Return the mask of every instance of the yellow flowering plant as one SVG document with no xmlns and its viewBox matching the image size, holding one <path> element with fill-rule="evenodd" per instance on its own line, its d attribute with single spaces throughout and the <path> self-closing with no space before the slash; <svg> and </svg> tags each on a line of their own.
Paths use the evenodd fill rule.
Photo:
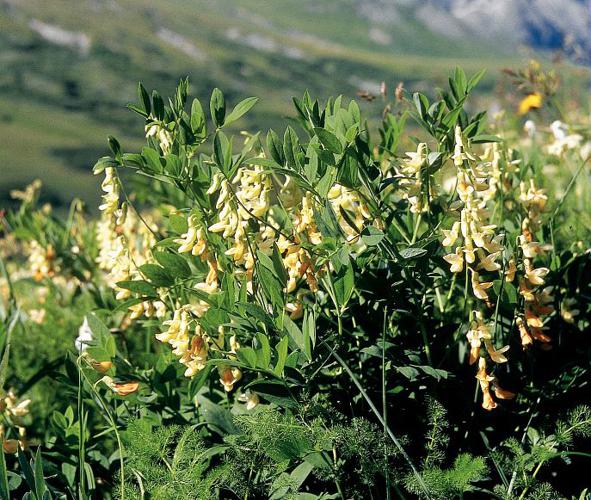
<svg viewBox="0 0 591 500">
<path fill-rule="evenodd" d="M 542 173 L 545 163 L 533 149 L 531 132 L 510 130 L 501 119 L 489 122 L 484 112 L 471 112 L 470 95 L 484 73 L 469 78 L 457 69 L 439 95 L 405 95 L 401 86 L 385 110 L 376 143 L 358 103 L 338 97 L 321 104 L 307 93 L 294 100 L 296 118 L 282 132 L 232 134 L 257 99 L 248 97 L 229 110 L 219 88 L 211 94 L 208 114 L 198 99 L 189 100 L 188 80 L 182 80 L 167 105 L 159 94 L 138 86 L 138 103 L 128 106 L 142 118 L 145 147 L 130 153 L 115 138 L 109 137 L 110 156 L 101 157 L 92 170 L 102 179 L 99 216 L 90 221 L 75 204 L 67 221 L 36 207 L 37 186 L 18 195 L 23 205 L 3 218 L 6 228 L 23 247 L 24 256 L 12 255 L 7 268 L 23 287 L 49 287 L 74 306 L 74 295 L 86 298 L 77 329 L 70 333 L 70 355 L 20 385 L 23 394 L 48 373 L 77 401 L 75 407 L 60 401 L 52 417 L 49 467 L 61 467 L 49 487 L 65 484 L 81 498 L 140 495 L 142 491 L 203 497 L 281 498 L 291 494 L 314 498 L 416 497 L 429 498 L 455 497 L 475 491 L 501 499 L 538 490 L 538 471 L 567 450 L 571 439 L 588 436 L 591 412 L 584 406 L 569 414 L 556 436 L 536 434 L 532 421 L 547 412 L 584 403 L 588 393 L 588 340 L 590 284 L 582 276 L 591 269 L 588 232 L 572 246 L 559 226 L 580 169 L 562 186 L 548 185 Z M 22 326 L 40 332 L 45 319 L 39 311 L 58 307 L 13 291 L 10 279 L 9 310 L 28 310 Z M 29 406 L 8 395 L 7 411 L 22 412 Z M 531 449 L 529 463 L 520 462 L 516 446 Z M 14 424 L 10 429 L 10 451 L 19 451 Z M 166 487 L 180 477 L 177 492 Z M 27 271 L 15 276 L 19 264 Z"/>
</svg>

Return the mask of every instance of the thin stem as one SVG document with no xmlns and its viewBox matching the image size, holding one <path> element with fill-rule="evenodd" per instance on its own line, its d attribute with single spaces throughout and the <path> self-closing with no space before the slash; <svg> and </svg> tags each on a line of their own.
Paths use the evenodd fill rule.
<svg viewBox="0 0 591 500">
<path fill-rule="evenodd" d="M 388 311 L 387 306 L 384 310 L 382 333 L 382 365 L 381 369 L 382 383 L 382 409 L 384 425 L 384 437 L 387 435 L 387 429 L 385 424 L 387 421 L 387 406 L 386 383 L 385 356 L 385 343 L 387 323 L 387 317 Z M 387 500 L 390 500 L 390 484 L 389 469 L 386 462 L 387 458 L 386 451 L 386 444 L 384 439 L 384 450 L 386 482 L 386 496 Z"/>
<path fill-rule="evenodd" d="M 78 451 L 79 473 L 79 493 L 81 498 L 85 499 L 85 449 L 84 445 L 85 437 L 85 431 L 83 409 L 82 384 L 82 371 L 79 366 L 78 377 L 78 383 L 77 404 L 79 428 Z"/>
<path fill-rule="evenodd" d="M 399 441 L 383 419 L 381 414 L 367 393 L 363 388 L 356 377 L 341 357 L 329 346 L 335 358 L 343 368 L 368 404 L 371 409 L 385 429 L 388 435 L 395 445 L 411 469 L 417 480 L 427 499 L 431 498 L 429 494 L 429 491 L 421 475 L 409 456 L 404 449 Z"/>
</svg>

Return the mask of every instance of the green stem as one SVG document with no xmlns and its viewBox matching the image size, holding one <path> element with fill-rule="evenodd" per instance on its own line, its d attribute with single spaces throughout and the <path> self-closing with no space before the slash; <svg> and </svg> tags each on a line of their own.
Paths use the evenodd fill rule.
<svg viewBox="0 0 591 500">
<path fill-rule="evenodd" d="M 120 473 L 121 500 L 124 500 L 125 496 L 125 475 L 123 454 L 124 450 L 117 427 L 116 422 L 102 396 L 99 394 L 94 385 L 87 377 L 82 368 L 81 363 L 81 358 L 78 358 L 78 366 L 79 372 L 84 378 L 84 379 L 88 384 L 91 390 L 97 399 L 100 407 L 104 410 L 106 419 L 110 424 L 115 435 L 119 451 Z"/>
<path fill-rule="evenodd" d="M 383 419 L 381 414 L 356 377 L 344 361 L 333 349 L 329 347 L 331 350 L 334 357 L 344 369 L 367 403 L 372 411 L 376 416 L 385 429 L 389 437 L 397 448 L 411 469 L 416 478 L 418 483 L 423 491 L 426 499 L 430 499 L 429 491 L 421 475 L 409 456 L 404 449 L 399 441 Z"/>
<path fill-rule="evenodd" d="M 82 370 L 79 365 L 78 382 L 77 407 L 79 428 L 78 451 L 79 473 L 79 493 L 81 498 L 85 499 L 85 433 L 82 390 Z"/>
<path fill-rule="evenodd" d="M 382 368 L 381 372 L 382 380 L 382 411 L 384 423 L 387 423 L 387 406 L 386 383 L 385 356 L 385 343 L 387 323 L 387 318 L 388 310 L 386 306 L 384 312 L 382 334 Z M 386 444 L 386 440 L 384 439 L 384 455 L 386 467 L 385 466 L 386 484 L 386 496 L 387 500 L 390 500 L 390 484 L 389 469 L 387 465 Z M 384 424 L 384 436 L 385 438 L 387 434 L 386 425 Z"/>
</svg>

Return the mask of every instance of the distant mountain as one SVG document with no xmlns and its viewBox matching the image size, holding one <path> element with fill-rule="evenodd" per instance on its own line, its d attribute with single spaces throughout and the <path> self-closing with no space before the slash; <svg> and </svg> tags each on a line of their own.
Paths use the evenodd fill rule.
<svg viewBox="0 0 591 500">
<path fill-rule="evenodd" d="M 230 103 L 252 94 L 263 99 L 239 126 L 252 129 L 276 126 L 281 116 L 291 112 L 291 98 L 307 89 L 320 99 L 336 93 L 353 98 L 359 90 L 378 93 L 382 79 L 392 88 L 401 80 L 413 90 L 444 83 L 450 69 L 459 64 L 472 73 L 484 67 L 490 70 L 480 88 L 490 89 L 501 67 L 519 65 L 535 46 L 551 50 L 568 43 L 573 47 L 584 41 L 586 13 L 583 0 L 149 0 L 0 0 L 0 185 L 0 203 L 10 190 L 40 176 L 44 180 L 52 198 L 59 203 L 80 192 L 87 200 L 97 195 L 96 182 L 89 173 L 93 160 L 104 152 L 106 135 L 110 133 L 122 137 L 124 147 L 138 147 L 142 123 L 123 106 L 134 99 L 138 80 L 167 94 L 181 76 L 190 75 L 192 91 L 205 101 L 214 85 L 223 89 Z M 379 116 L 380 100 L 363 105 L 370 115 Z"/>
<path fill-rule="evenodd" d="M 500 50 L 509 50 L 518 45 L 525 45 L 536 49 L 551 50 L 561 49 L 578 60 L 589 62 L 591 45 L 591 27 L 590 23 L 591 5 L 587 0 L 399 0 L 394 2 L 386 0 L 362 0 L 355 3 L 358 13 L 375 23 L 383 25 L 396 25 L 406 22 L 409 16 L 417 20 L 432 32 L 452 38 L 489 40 L 497 43 Z"/>
</svg>

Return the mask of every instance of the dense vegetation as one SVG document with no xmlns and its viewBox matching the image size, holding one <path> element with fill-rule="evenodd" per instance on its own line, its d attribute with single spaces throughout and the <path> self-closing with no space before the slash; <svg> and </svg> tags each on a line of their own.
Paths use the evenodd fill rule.
<svg viewBox="0 0 591 500">
<path fill-rule="evenodd" d="M 21 206 L 2 215 L 1 399 L 3 452 L 0 456 L 0 497 L 5 498 L 393 498 L 586 498 L 591 455 L 590 358 L 591 239 L 588 124 L 581 113 L 563 114 L 556 75 L 535 65 L 509 74 L 524 96 L 518 113 L 469 113 L 465 106 L 483 73 L 469 77 L 457 69 L 437 98 L 383 89 L 387 104 L 378 134 L 371 134 L 356 102 L 337 97 L 322 104 L 307 94 L 293 101 L 297 118 L 280 131 L 228 133 L 258 102 L 254 97 L 227 108 L 224 93 L 213 90 L 207 113 L 198 99 L 189 99 L 186 79 L 168 101 L 139 85 L 137 102 L 129 106 L 143 122 L 146 143 L 138 152 L 126 152 L 116 138 L 109 137 L 110 156 L 100 158 L 93 171 L 103 178 L 99 219 L 86 216 L 77 201 L 63 218 L 39 201 L 39 183 L 13 194 Z"/>
</svg>

